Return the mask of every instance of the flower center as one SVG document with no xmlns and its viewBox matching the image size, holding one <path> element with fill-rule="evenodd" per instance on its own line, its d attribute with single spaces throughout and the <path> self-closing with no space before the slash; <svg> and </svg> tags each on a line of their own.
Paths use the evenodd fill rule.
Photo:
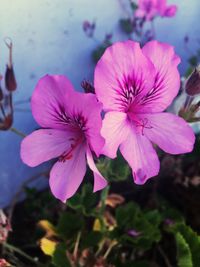
<svg viewBox="0 0 200 267">
<path fill-rule="evenodd" d="M 150 124 L 149 120 L 146 118 L 145 117 L 141 118 L 140 118 L 135 114 L 131 112 L 126 113 L 128 114 L 128 118 L 129 118 L 136 128 L 138 132 L 139 132 L 143 135 L 144 135 L 144 131 L 145 127 L 147 129 L 151 129 L 153 128 Z"/>
<path fill-rule="evenodd" d="M 70 144 L 70 148 L 62 154 L 59 158 L 59 162 L 63 162 L 63 164 L 66 160 L 70 160 L 73 156 L 74 149 L 75 150 L 78 146 L 78 144 L 79 146 L 82 142 L 83 144 L 84 138 L 82 135 L 81 137 L 77 139 L 73 138 L 70 138 L 69 141 L 73 142 Z"/>
</svg>

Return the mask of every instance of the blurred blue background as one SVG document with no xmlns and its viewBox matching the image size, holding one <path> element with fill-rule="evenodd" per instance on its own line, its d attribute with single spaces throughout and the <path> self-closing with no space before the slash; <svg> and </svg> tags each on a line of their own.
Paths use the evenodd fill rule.
<svg viewBox="0 0 200 267">
<path fill-rule="evenodd" d="M 37 126 L 32 117 L 30 110 L 29 103 L 17 105 L 18 101 L 29 99 L 36 83 L 39 78 L 47 73 L 52 74 L 63 74 L 67 75 L 77 89 L 81 91 L 80 82 L 85 78 L 92 80 L 94 66 L 90 55 L 92 50 L 97 46 L 98 42 L 87 38 L 82 29 L 83 20 L 96 21 L 97 25 L 96 34 L 96 39 L 103 40 L 105 33 L 114 33 L 114 41 L 126 38 L 119 30 L 119 19 L 126 16 L 120 5 L 118 0 L 37 0 L 32 1 L 22 0 L 1 0 L 0 17 L 0 73 L 4 74 L 8 56 L 8 51 L 3 40 L 7 35 L 12 38 L 14 46 L 13 57 L 15 72 L 18 84 L 18 88 L 14 96 L 14 101 L 18 110 L 15 113 L 14 126 L 27 134 L 34 130 Z M 178 11 L 176 17 L 170 18 L 156 19 L 155 26 L 158 40 L 170 43 L 175 46 L 177 52 L 182 58 L 180 70 L 183 74 L 187 67 L 187 59 L 198 47 L 198 38 L 200 39 L 199 17 L 200 13 L 200 0 L 176 0 L 167 2 L 178 4 Z M 20 144 L 21 138 L 11 132 L 0 132 L 0 207 L 6 206 L 10 201 L 22 182 L 34 174 L 47 169 L 45 165 L 32 169 L 24 165 L 21 161 L 19 156 Z M 190 52 L 185 50 L 183 40 L 185 35 L 189 35 L 190 39 L 189 48 Z M 38 181 L 40 187 L 42 182 Z M 128 2 L 128 0 L 123 0 L 123 2 Z"/>
</svg>

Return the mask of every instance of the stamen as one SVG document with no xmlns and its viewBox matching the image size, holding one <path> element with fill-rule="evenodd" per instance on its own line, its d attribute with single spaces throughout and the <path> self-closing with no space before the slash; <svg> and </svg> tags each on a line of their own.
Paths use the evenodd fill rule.
<svg viewBox="0 0 200 267">
<path fill-rule="evenodd" d="M 131 111 L 130 113 L 129 111 L 128 116 L 134 124 L 137 127 L 135 128 L 140 128 L 141 126 L 141 131 L 142 135 L 144 135 L 144 131 L 145 127 L 147 129 L 151 129 L 153 128 L 150 124 L 148 119 L 146 118 L 138 118 L 136 114 L 133 114 Z"/>
<path fill-rule="evenodd" d="M 69 160 L 73 157 L 73 153 L 74 151 L 77 147 L 77 146 L 83 142 L 83 137 L 78 138 L 80 139 L 75 140 L 74 138 L 70 138 L 69 141 L 74 141 L 74 143 L 71 143 L 70 148 L 69 150 L 65 152 L 60 156 L 58 161 L 60 162 L 64 162 L 63 163 L 67 160 Z"/>
</svg>

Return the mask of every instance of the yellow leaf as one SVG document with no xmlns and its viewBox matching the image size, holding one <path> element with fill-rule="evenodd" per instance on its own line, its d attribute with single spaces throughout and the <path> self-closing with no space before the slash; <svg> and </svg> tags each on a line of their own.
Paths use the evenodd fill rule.
<svg viewBox="0 0 200 267">
<path fill-rule="evenodd" d="M 57 234 L 55 228 L 49 221 L 45 220 L 41 220 L 38 222 L 38 226 L 42 228 L 46 233 L 46 235 L 44 236 L 48 237 L 57 236 Z"/>
<path fill-rule="evenodd" d="M 51 256 L 53 256 L 54 253 L 56 248 L 57 242 L 50 240 L 46 238 L 42 238 L 40 241 L 40 247 L 44 254 Z"/>
<path fill-rule="evenodd" d="M 101 224 L 99 220 L 100 219 L 95 219 L 93 227 L 93 231 L 101 231 Z"/>
</svg>

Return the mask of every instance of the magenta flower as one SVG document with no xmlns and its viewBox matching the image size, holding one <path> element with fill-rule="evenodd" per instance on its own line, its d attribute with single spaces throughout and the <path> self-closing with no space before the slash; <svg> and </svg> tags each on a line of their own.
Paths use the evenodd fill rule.
<svg viewBox="0 0 200 267">
<path fill-rule="evenodd" d="M 147 20 L 151 20 L 156 16 L 158 11 L 157 6 L 157 0 L 138 0 L 138 8 L 135 13 L 135 16 L 139 18 L 145 18 Z"/>
<path fill-rule="evenodd" d="M 32 112 L 35 119 L 39 125 L 46 129 L 41 129 L 34 132 L 28 136 L 22 141 L 21 148 L 21 159 L 28 165 L 33 167 L 38 165 L 53 158 L 58 158 L 58 160 L 54 165 L 50 173 L 50 184 L 51 190 L 55 197 L 64 202 L 76 192 L 83 179 L 86 172 L 86 158 L 88 164 L 94 175 L 94 192 L 102 189 L 108 184 L 96 168 L 92 155 L 92 150 L 98 157 L 104 143 L 104 139 L 100 136 L 100 131 L 102 123 L 101 116 L 102 105 L 96 99 L 95 95 L 91 94 L 85 94 L 74 91 L 73 87 L 66 77 L 57 75 L 51 76 L 48 75 L 40 79 L 33 94 L 31 102 Z"/>
<path fill-rule="evenodd" d="M 136 17 L 143 18 L 147 19 L 145 20 L 150 20 L 154 19 L 155 16 L 170 17 L 175 16 L 175 15 L 177 11 L 177 6 L 175 5 L 171 5 L 167 6 L 167 1 L 165 0 L 139 0 L 138 3 L 138 8 L 135 13 Z"/>
<path fill-rule="evenodd" d="M 172 17 L 176 15 L 177 10 L 177 6 L 175 5 L 171 5 L 167 6 L 167 0 L 157 0 L 157 7 L 159 15 L 163 17 Z"/>
<path fill-rule="evenodd" d="M 181 59 L 175 54 L 172 46 L 154 41 L 149 42 L 141 49 L 138 43 L 131 41 L 117 43 L 107 49 L 98 63 L 95 70 L 95 87 L 97 98 L 103 103 L 103 107 L 106 112 L 101 132 L 106 141 L 103 150 L 103 154 L 115 159 L 118 146 L 124 158 L 125 158 L 131 167 L 135 183 L 142 184 L 149 178 L 157 175 L 159 171 L 159 160 L 151 142 L 156 144 L 167 153 L 176 154 L 190 152 L 193 148 L 195 138 L 192 130 L 183 119 L 175 115 L 163 112 L 172 102 L 178 92 L 180 84 L 180 78 L 177 66 Z"/>
</svg>

